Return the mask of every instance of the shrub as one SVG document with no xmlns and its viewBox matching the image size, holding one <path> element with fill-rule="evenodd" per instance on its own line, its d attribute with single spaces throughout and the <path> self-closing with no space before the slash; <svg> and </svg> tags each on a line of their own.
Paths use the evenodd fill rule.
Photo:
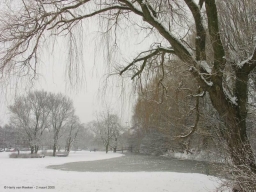
<svg viewBox="0 0 256 192">
<path fill-rule="evenodd" d="M 67 152 L 63 152 L 61 153 L 57 153 L 56 156 L 59 157 L 67 157 L 69 154 Z"/>
<path fill-rule="evenodd" d="M 232 189 L 233 192 L 256 192 L 256 173 L 253 172 L 250 167 L 242 166 L 236 166 L 231 163 L 227 163 L 223 170 L 223 174 L 224 172 L 226 173 L 224 176 L 225 180 L 222 184 L 220 189 L 217 191 L 224 191 L 226 190 L 222 190 L 226 188 Z"/>
<path fill-rule="evenodd" d="M 236 190 L 242 192 L 251 191 L 251 192 L 256 190 L 256 173 L 251 170 L 250 167 L 242 166 L 233 166 L 232 173 L 232 179 L 234 183 L 234 188 L 238 189 Z"/>
<path fill-rule="evenodd" d="M 46 156 L 53 156 L 53 152 L 51 152 L 43 151 L 42 154 Z"/>
<path fill-rule="evenodd" d="M 68 156 L 68 152 L 56 152 L 56 156 L 60 156 L 65 157 L 63 156 Z M 45 156 L 53 156 L 53 152 L 48 152 L 44 151 L 41 153 Z"/>
<path fill-rule="evenodd" d="M 45 157 L 41 155 L 43 154 L 21 154 L 13 153 L 9 155 L 9 158 L 40 158 Z"/>
</svg>

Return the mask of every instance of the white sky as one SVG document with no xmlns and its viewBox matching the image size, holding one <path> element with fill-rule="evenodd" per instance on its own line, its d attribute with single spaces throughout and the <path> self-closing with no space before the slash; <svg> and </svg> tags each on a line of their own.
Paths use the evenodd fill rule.
<svg viewBox="0 0 256 192">
<path fill-rule="evenodd" d="M 110 106 L 113 112 L 118 114 L 121 119 L 123 124 L 130 121 L 132 106 L 122 101 L 121 92 L 118 88 L 114 88 L 112 93 L 110 89 L 105 96 L 104 94 L 103 96 L 102 89 L 106 84 L 104 83 L 106 71 L 103 66 L 103 59 L 99 59 L 100 61 L 94 67 L 94 62 L 93 51 L 90 50 L 85 52 L 86 57 L 85 70 L 85 77 L 81 84 L 76 87 L 71 86 L 68 81 L 69 81 L 65 74 L 65 69 L 66 67 L 60 55 L 56 57 L 45 57 L 43 64 L 38 71 L 40 75 L 38 80 L 36 80 L 33 86 L 29 85 L 24 85 L 25 89 L 19 87 L 17 92 L 12 91 L 13 85 L 8 88 L 7 95 L 3 95 L 0 107 L 0 125 L 7 123 L 9 118 L 7 106 L 13 103 L 15 95 L 17 96 L 21 94 L 24 94 L 25 90 L 43 90 L 56 93 L 60 92 L 68 96 L 73 100 L 76 113 L 80 118 L 81 122 L 86 123 L 95 119 L 96 113 L 106 110 L 106 105 Z M 123 105 L 127 109 L 121 109 Z M 113 87 L 110 84 L 109 87 Z M 120 93 L 118 95 L 114 93 Z"/>
<path fill-rule="evenodd" d="M 105 81 L 108 70 L 108 66 L 104 58 L 102 52 L 97 48 L 101 48 L 103 51 L 107 51 L 103 44 L 100 45 L 103 47 L 95 47 L 95 41 L 100 41 L 95 30 L 97 30 L 95 23 L 87 23 L 84 38 L 82 41 L 83 49 L 84 70 L 85 80 L 81 81 L 83 85 L 75 86 L 69 86 L 68 79 L 65 74 L 66 66 L 64 63 L 67 56 L 67 44 L 63 43 L 63 39 L 56 42 L 55 43 L 54 51 L 49 44 L 41 54 L 38 72 L 40 74 L 39 79 L 35 81 L 33 87 L 30 85 L 19 86 L 16 92 L 13 85 L 7 87 L 3 86 L 0 105 L 0 125 L 3 125 L 9 121 L 9 113 L 7 106 L 12 104 L 14 100 L 14 95 L 24 94 L 24 90 L 43 90 L 56 93 L 60 92 L 68 96 L 73 100 L 77 115 L 79 116 L 82 123 L 86 123 L 95 119 L 96 119 L 96 113 L 105 110 L 107 106 L 120 117 L 123 125 L 131 125 L 132 108 L 134 102 L 135 94 L 131 92 L 132 81 L 127 79 L 125 87 L 125 93 L 123 93 L 120 79 L 116 82 L 117 76 L 107 83 L 108 88 L 105 94 L 102 90 L 106 84 Z M 137 52 L 147 50 L 152 41 L 140 43 L 141 34 L 135 34 L 132 32 L 120 36 L 120 40 L 123 41 L 119 48 L 122 50 L 122 55 L 117 55 L 117 61 L 124 65 L 127 60 L 131 61 L 139 53 Z"/>
</svg>

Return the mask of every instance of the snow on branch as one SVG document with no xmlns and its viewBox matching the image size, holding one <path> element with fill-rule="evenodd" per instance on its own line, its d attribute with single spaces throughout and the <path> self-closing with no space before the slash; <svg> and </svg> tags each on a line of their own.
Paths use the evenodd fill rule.
<svg viewBox="0 0 256 192">
<path fill-rule="evenodd" d="M 238 67 L 241 68 L 246 64 L 250 62 L 252 60 L 252 56 L 250 56 L 250 57 L 245 60 L 244 60 L 238 64 Z"/>
<path fill-rule="evenodd" d="M 228 100 L 233 104 L 237 106 L 238 105 L 237 102 L 237 97 L 233 96 L 231 96 L 231 95 L 223 86 L 223 91 Z"/>
<path fill-rule="evenodd" d="M 194 97 L 203 97 L 205 95 L 205 91 L 201 92 L 203 93 L 199 93 L 195 95 L 191 95 Z"/>
<path fill-rule="evenodd" d="M 253 70 L 256 66 L 256 47 L 255 45 L 252 55 L 245 60 L 240 63 L 237 65 L 239 69 L 245 69 L 248 73 Z"/>
<path fill-rule="evenodd" d="M 204 73 L 200 73 L 195 67 L 190 67 L 189 70 L 190 72 L 195 71 L 196 71 L 196 72 L 206 85 L 211 86 L 209 87 L 213 86 L 213 82 L 211 81 L 206 80 L 204 76 L 205 74 Z M 208 73 L 207 75 L 209 75 Z"/>
<path fill-rule="evenodd" d="M 213 86 L 213 82 L 211 81 L 207 81 L 203 75 L 202 73 L 200 76 L 203 81 L 209 86 L 211 86 L 209 87 Z"/>
<path fill-rule="evenodd" d="M 198 62 L 200 67 L 206 71 L 207 73 L 211 74 L 212 73 L 212 69 L 205 60 L 201 61 Z"/>
</svg>

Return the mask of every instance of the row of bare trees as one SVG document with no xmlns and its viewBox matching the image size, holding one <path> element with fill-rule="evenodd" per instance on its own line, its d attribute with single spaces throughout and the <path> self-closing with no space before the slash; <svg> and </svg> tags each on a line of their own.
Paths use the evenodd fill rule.
<svg viewBox="0 0 256 192">
<path fill-rule="evenodd" d="M 32 153 L 37 153 L 39 149 L 43 144 L 47 145 L 45 142 L 51 143 L 53 148 L 53 156 L 55 156 L 58 146 L 65 137 L 65 149 L 69 152 L 72 145 L 79 131 L 83 127 L 75 113 L 72 100 L 65 96 L 61 94 L 56 94 L 50 93 L 43 91 L 35 91 L 31 92 L 24 96 L 17 97 L 13 105 L 9 106 L 9 109 L 11 113 L 11 117 L 10 121 L 12 125 L 22 132 L 20 133 L 25 136 L 28 141 Z M 49 137 L 53 137 L 50 140 Z"/>
</svg>

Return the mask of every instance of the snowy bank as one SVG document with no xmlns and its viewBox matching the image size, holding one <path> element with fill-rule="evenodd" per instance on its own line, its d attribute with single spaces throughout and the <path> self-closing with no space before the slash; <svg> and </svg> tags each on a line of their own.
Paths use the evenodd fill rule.
<svg viewBox="0 0 256 192">
<path fill-rule="evenodd" d="M 208 176 L 200 174 L 187 174 L 183 173 L 161 172 L 147 173 L 149 172 L 138 172 L 134 173 L 126 172 L 118 173 L 120 172 L 98 172 L 78 172 L 48 169 L 45 166 L 52 165 L 63 164 L 63 163 L 83 161 L 90 161 L 120 157 L 123 155 L 112 153 L 106 154 L 103 152 L 92 152 L 81 151 L 77 152 L 72 152 L 69 157 L 47 157 L 40 159 L 11 159 L 8 157 L 9 153 L 4 152 L 0 153 L 1 170 L 0 181 L 0 191 L 7 192 L 28 192 L 47 192 L 51 191 L 56 192 L 129 192 L 154 192 L 158 191 L 181 192 L 195 192 L 215 192 L 220 185 L 220 180 L 215 177 Z"/>
</svg>

